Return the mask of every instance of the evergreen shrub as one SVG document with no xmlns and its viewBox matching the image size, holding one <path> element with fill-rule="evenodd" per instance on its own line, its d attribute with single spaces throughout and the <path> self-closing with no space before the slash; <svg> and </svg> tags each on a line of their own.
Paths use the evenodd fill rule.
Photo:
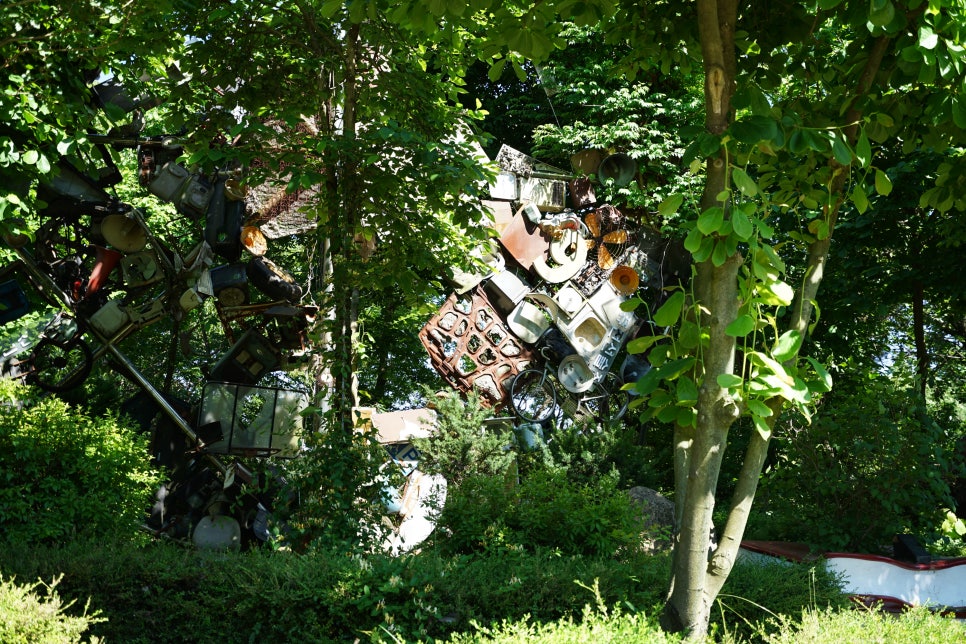
<svg viewBox="0 0 966 644">
<path fill-rule="evenodd" d="M 111 414 L 95 417 L 54 397 L 32 398 L 30 390 L 7 380 L 0 381 L 0 460 L 0 536 L 0 540 L 55 543 L 66 539 L 109 536 L 113 539 L 136 539 L 150 499 L 160 481 L 159 475 L 151 468 L 147 440 Z"/>
</svg>

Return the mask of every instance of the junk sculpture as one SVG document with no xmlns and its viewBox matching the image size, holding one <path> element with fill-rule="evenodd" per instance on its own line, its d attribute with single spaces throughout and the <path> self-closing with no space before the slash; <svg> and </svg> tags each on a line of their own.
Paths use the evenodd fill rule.
<svg viewBox="0 0 966 644">
<path fill-rule="evenodd" d="M 670 243 L 632 222 L 613 205 L 596 202 L 590 180 L 544 164 L 504 145 L 496 159 L 501 171 L 490 188 L 491 201 L 487 203 L 497 213 L 509 204 L 510 217 L 498 218 L 499 255 L 490 261 L 491 271 L 472 280 L 461 274 L 459 287 L 419 334 L 436 371 L 453 387 L 465 393 L 476 389 L 487 406 L 509 409 L 523 421 L 568 418 L 618 419 L 627 408 L 627 393 L 620 389 L 625 379 L 637 378 L 647 366 L 638 356 L 627 356 L 623 346 L 643 327 L 648 311 L 659 305 L 665 283 L 675 272 L 667 258 Z M 633 174 L 629 157 L 615 159 L 599 154 L 596 167 L 599 173 Z M 634 296 L 644 304 L 631 311 L 623 304 Z M 538 407 L 549 412 L 536 419 L 531 412 Z"/>
<path fill-rule="evenodd" d="M 118 371 L 143 390 L 127 410 L 153 435 L 152 456 L 170 471 L 170 479 L 160 490 L 146 527 L 161 535 L 190 540 L 202 547 L 234 548 L 268 539 L 266 517 L 272 503 L 268 495 L 248 491 L 252 475 L 240 461 L 222 462 L 221 457 L 292 457 L 298 453 L 303 409 L 309 404 L 306 392 L 258 385 L 267 373 L 284 368 L 308 349 L 307 331 L 317 307 L 301 305 L 302 289 L 287 271 L 268 258 L 265 238 L 254 224 L 241 185 L 242 169 L 228 166 L 206 174 L 179 163 L 183 150 L 177 137 L 143 135 L 126 133 L 87 136 L 101 152 L 106 167 L 88 175 L 61 158 L 55 178 L 38 187 L 40 225 L 33 241 L 27 235 L 8 235 L 5 240 L 20 258 L 0 271 L 0 324 L 18 320 L 33 310 L 47 313 L 32 341 L 25 332 L 3 356 L 2 373 L 22 378 L 54 393 L 80 386 L 99 357 L 110 355 Z M 117 346 L 144 327 L 166 318 L 180 320 L 206 300 L 212 300 L 231 348 L 210 369 L 200 404 L 192 406 L 163 395 Z M 190 249 L 155 234 L 145 213 L 107 192 L 122 177 L 106 146 L 136 149 L 140 186 L 203 230 Z M 93 87 L 98 106 L 121 100 L 133 106 L 112 82 Z"/>
</svg>

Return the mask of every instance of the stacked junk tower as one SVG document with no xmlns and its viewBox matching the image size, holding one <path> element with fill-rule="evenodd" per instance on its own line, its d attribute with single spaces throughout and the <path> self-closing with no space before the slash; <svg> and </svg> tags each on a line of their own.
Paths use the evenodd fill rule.
<svg viewBox="0 0 966 644">
<path fill-rule="evenodd" d="M 626 409 L 627 394 L 620 385 L 633 381 L 649 367 L 642 357 L 627 354 L 625 344 L 644 329 L 651 313 L 661 302 L 665 284 L 678 279 L 676 253 L 666 238 L 632 220 L 613 205 L 596 200 L 594 178 L 623 186 L 637 175 L 636 163 L 627 155 L 588 150 L 573 156 L 574 173 L 555 168 L 504 145 L 495 159 L 500 171 L 490 186 L 490 199 L 484 202 L 492 214 L 497 243 L 482 255 L 488 270 L 470 274 L 457 272 L 455 290 L 419 333 L 433 365 L 450 386 L 462 392 L 477 391 L 485 405 L 514 412 L 522 421 L 538 420 L 521 411 L 517 396 L 523 372 L 548 374 L 558 397 L 556 419 L 581 420 L 598 408 L 579 403 L 596 389 L 616 401 L 605 419 L 619 418 Z M 636 306 L 626 304 L 634 297 Z"/>
<path fill-rule="evenodd" d="M 207 173 L 179 162 L 184 150 L 176 136 L 143 136 L 139 130 L 87 135 L 100 152 L 104 166 L 89 174 L 61 158 L 54 178 L 38 187 L 40 224 L 33 241 L 25 234 L 5 236 L 19 259 L 0 270 L 1 323 L 13 322 L 34 311 L 45 317 L 39 340 L 29 344 L 22 338 L 3 355 L 2 373 L 21 377 L 50 392 L 62 392 L 81 385 L 97 359 L 107 355 L 117 371 L 138 386 L 141 392 L 123 408 L 152 435 L 152 457 L 170 473 L 144 526 L 160 535 L 191 540 L 201 547 L 232 548 L 268 540 L 266 522 L 272 501 L 267 494 L 253 493 L 252 474 L 241 459 L 253 457 L 294 457 L 299 451 L 303 409 L 308 406 L 309 394 L 292 387 L 264 386 L 263 377 L 294 364 L 309 348 L 307 333 L 318 309 L 301 303 L 303 290 L 287 271 L 268 257 L 269 239 L 293 232 L 260 225 L 259 213 L 244 189 L 242 169 L 227 166 Z M 208 366 L 199 404 L 188 404 L 160 391 L 119 347 L 121 342 L 160 320 L 181 320 L 205 301 L 212 300 L 230 349 Z M 107 147 L 136 150 L 139 183 L 146 192 L 171 205 L 198 235 L 185 247 L 175 240 L 156 234 L 145 211 L 118 200 L 112 189 L 122 177 Z M 130 112 L 137 107 L 111 80 L 94 87 L 98 107 L 111 102 Z"/>
</svg>

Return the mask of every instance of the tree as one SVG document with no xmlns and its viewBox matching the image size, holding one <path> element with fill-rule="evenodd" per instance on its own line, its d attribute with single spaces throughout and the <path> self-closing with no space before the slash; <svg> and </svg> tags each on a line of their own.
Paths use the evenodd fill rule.
<svg viewBox="0 0 966 644">
<path fill-rule="evenodd" d="M 674 424 L 678 531 L 666 623 L 700 637 L 706 630 L 711 606 L 734 563 L 776 419 L 787 406 L 808 415 L 816 396 L 832 386 L 828 371 L 813 358 L 798 359 L 811 325 L 838 220 L 867 211 L 872 190 L 887 196 L 892 185 L 881 168 L 873 166 L 873 144 L 899 139 L 914 147 L 922 142 L 941 151 L 959 136 L 955 123 L 963 120 L 961 27 L 964 17 L 958 4 L 942 1 L 847 3 L 836 0 L 758 4 L 740 8 L 736 0 L 700 0 L 691 4 L 621 1 L 620 19 L 608 32 L 608 43 L 630 43 L 625 67 L 631 75 L 654 66 L 703 70 L 706 130 L 694 140 L 685 161 L 704 159 L 705 186 L 693 205 L 696 214 L 682 224 L 695 262 L 692 289 L 673 294 L 655 317 L 658 325 L 674 324 L 675 333 L 639 343 L 656 367 L 637 387 L 651 415 Z M 515 3 L 500 9 L 487 2 L 473 2 L 473 9 L 488 9 L 481 54 L 501 67 L 521 54 L 543 59 L 559 41 L 559 17 L 591 23 L 615 10 L 615 4 L 563 2 Z M 744 414 L 755 424 L 720 543 L 711 552 L 710 535 L 718 476 L 731 425 Z M 682 207 L 684 194 L 664 200 L 658 212 L 667 216 Z M 464 12 L 434 5 L 433 13 L 455 20 Z M 948 184 L 941 200 L 955 201 Z"/>
<path fill-rule="evenodd" d="M 6 116 L 0 131 L 0 231 L 17 230 L 28 232 L 30 228 L 16 219 L 28 217 L 34 212 L 37 179 L 49 179 L 57 173 L 56 161 L 62 156 L 79 167 L 93 171 L 105 160 L 85 141 L 88 131 L 105 131 L 113 126 L 110 116 L 121 117 L 116 109 L 107 114 L 99 109 L 90 85 L 103 74 L 116 74 L 118 81 L 129 85 L 132 97 L 141 95 L 145 84 L 140 80 L 157 71 L 158 62 L 179 47 L 179 41 L 168 34 L 158 38 L 157 25 L 162 24 L 170 3 L 160 2 L 145 6 L 107 4 L 93 0 L 51 4 L 37 0 L 26 0 L 0 5 L 0 18 L 9 30 L 0 40 L 0 68 L 3 90 L 0 94 L 0 108 Z"/>
</svg>

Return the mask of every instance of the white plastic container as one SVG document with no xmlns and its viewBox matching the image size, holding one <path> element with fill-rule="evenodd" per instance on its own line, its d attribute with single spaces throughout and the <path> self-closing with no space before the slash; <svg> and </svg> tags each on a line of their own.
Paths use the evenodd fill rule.
<svg viewBox="0 0 966 644">
<path fill-rule="evenodd" d="M 121 299 L 111 300 L 92 315 L 90 319 L 90 323 L 99 333 L 108 338 L 112 338 L 122 327 L 128 323 L 130 319 L 127 313 L 121 306 Z"/>
</svg>

